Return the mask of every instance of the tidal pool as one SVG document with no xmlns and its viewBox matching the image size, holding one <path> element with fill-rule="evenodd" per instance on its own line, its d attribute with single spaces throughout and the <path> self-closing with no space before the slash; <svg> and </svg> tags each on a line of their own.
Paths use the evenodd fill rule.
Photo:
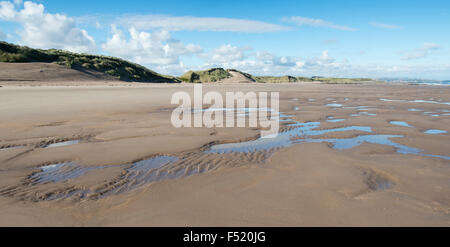
<svg viewBox="0 0 450 247">
<path fill-rule="evenodd" d="M 402 102 L 419 103 L 428 103 L 437 104 L 450 105 L 450 102 L 442 102 L 431 100 L 406 100 L 390 99 L 386 99 L 382 98 L 384 99 L 380 99 L 381 101 L 390 102 Z"/>
<path fill-rule="evenodd" d="M 92 170 L 104 168 L 109 167 L 106 166 L 83 167 L 73 162 L 63 162 L 59 163 L 56 163 L 40 167 L 41 171 L 34 174 L 29 177 L 35 183 L 61 182 L 68 181 L 66 180 L 78 178 L 83 175 L 87 172 Z"/>
<path fill-rule="evenodd" d="M 84 167 L 79 165 L 74 162 L 62 162 L 60 163 L 56 163 L 40 167 L 41 171 L 33 174 L 30 177 L 31 180 L 36 183 L 59 182 L 63 182 L 68 180 L 77 178 L 82 176 L 89 171 L 106 168 L 118 166 L 128 166 L 131 164 L 95 166 L 89 167 Z M 169 163 L 177 160 L 179 158 L 168 156 L 158 156 L 136 162 L 132 164 L 130 168 L 127 169 L 127 171 L 131 171 L 136 173 L 140 173 L 159 168 Z"/>
<path fill-rule="evenodd" d="M 366 143 L 385 145 L 394 147 L 398 153 L 432 157 L 450 160 L 450 156 L 427 154 L 420 149 L 397 143 L 392 139 L 405 137 L 401 135 L 395 135 L 373 134 L 370 126 L 350 126 L 327 129 L 319 129 L 321 122 L 307 122 L 303 123 L 292 119 L 292 116 L 281 113 L 276 113 L 281 122 L 290 122 L 285 125 L 288 129 L 271 138 L 259 138 L 249 141 L 213 145 L 203 152 L 210 154 L 243 153 L 267 151 L 304 143 L 329 143 L 332 148 L 338 150 L 350 149 Z M 92 191 L 88 189 L 76 189 L 50 195 L 47 199 L 51 200 L 75 196 L 82 197 L 95 195 L 94 198 L 125 192 L 150 183 L 179 178 L 202 173 L 205 169 L 195 166 L 179 165 L 177 157 L 161 155 L 132 163 L 117 165 L 124 167 L 124 172 L 113 180 L 109 182 L 108 186 Z M 62 182 L 82 176 L 91 170 L 108 168 L 113 166 L 100 166 L 84 167 L 74 162 L 61 162 L 40 167 L 40 170 L 29 177 L 33 184 L 56 182 Z M 357 131 L 359 135 L 351 138 L 321 138 L 323 134 L 348 131 Z M 200 111 L 208 111 L 239 112 L 246 114 L 261 109 L 255 108 L 230 109 L 224 108 L 207 108 Z M 79 139 L 51 144 L 45 147 L 56 147 L 77 144 Z M 430 134 L 438 134 L 447 133 L 446 131 L 430 129 L 423 133 Z M 401 121 L 391 121 L 390 123 L 402 126 L 411 127 L 408 123 Z M 329 116 L 326 121 L 331 122 L 340 122 L 345 120 Z M 359 110 L 371 108 L 367 106 L 352 107 Z M 326 106 L 341 107 L 341 104 L 329 104 Z M 369 112 L 359 112 L 358 115 L 369 115 Z M 262 110 L 273 112 L 271 108 L 263 108 Z M 381 185 L 389 188 L 390 184 Z M 184 164 L 181 159 L 180 164 Z"/>
<path fill-rule="evenodd" d="M 25 147 L 23 146 L 8 146 L 6 147 L 0 147 L 0 151 L 5 150 L 11 150 L 16 149 L 21 147 Z"/>
<path fill-rule="evenodd" d="M 382 101 L 389 102 L 405 102 L 405 100 L 401 100 L 391 99 L 387 99 L 381 98 L 383 99 L 379 99 Z"/>
<path fill-rule="evenodd" d="M 376 107 L 372 106 L 346 106 L 342 108 L 347 109 L 355 109 L 361 111 L 377 110 L 376 109 Z"/>
<path fill-rule="evenodd" d="M 410 125 L 406 122 L 402 121 L 390 121 L 389 123 L 393 125 L 395 125 L 405 127 L 414 127 Z"/>
<path fill-rule="evenodd" d="M 364 116 L 362 115 L 369 116 L 374 116 L 378 115 L 375 113 L 363 112 L 359 112 L 355 114 L 353 114 L 349 115 L 355 117 L 360 116 Z"/>
<path fill-rule="evenodd" d="M 428 103 L 439 104 L 450 105 L 450 102 L 441 102 L 430 100 L 412 100 L 414 101 L 410 101 L 408 102 L 417 103 Z"/>
<path fill-rule="evenodd" d="M 353 148 L 362 144 L 363 143 L 368 143 L 385 145 L 395 147 L 397 152 L 403 154 L 410 154 L 422 156 L 440 158 L 450 160 L 450 156 L 436 155 L 423 153 L 421 149 L 406 146 L 395 142 L 390 139 L 395 138 L 401 138 L 405 136 L 401 135 L 385 135 L 381 134 L 369 135 L 361 135 L 351 138 L 327 138 L 321 139 L 312 137 L 334 132 L 351 131 L 372 132 L 371 127 L 365 126 L 351 126 L 339 128 L 319 130 L 314 130 L 320 126 L 320 122 L 310 122 L 302 123 L 291 119 L 291 121 L 296 123 L 286 125 L 294 128 L 281 132 L 276 136 L 272 138 L 259 138 L 255 140 L 234 143 L 220 144 L 214 145 L 204 152 L 209 153 L 215 153 L 220 154 L 236 152 L 246 153 L 271 150 L 277 148 L 288 147 L 295 144 L 308 143 L 319 143 L 326 142 L 332 144 L 332 148 L 340 150 Z"/>
<path fill-rule="evenodd" d="M 269 138 L 259 138 L 255 140 L 244 142 L 223 144 L 219 144 L 211 146 L 209 150 L 205 151 L 207 153 L 220 153 L 243 152 L 251 152 L 266 151 L 274 148 L 285 147 L 291 146 L 294 142 L 293 139 L 298 137 L 305 136 L 315 136 L 322 135 L 328 133 L 346 131 L 353 131 L 372 132 L 371 127 L 359 126 L 351 126 L 339 128 L 320 130 L 313 130 L 320 126 L 320 122 L 312 122 L 302 123 L 292 120 L 292 121 L 296 123 L 286 125 L 295 128 L 282 132 L 278 133 L 277 137 Z"/>
<path fill-rule="evenodd" d="M 68 141 L 58 142 L 50 144 L 44 147 L 46 148 L 59 147 L 72 145 L 77 144 L 81 141 L 79 140 L 70 140 Z"/>
<path fill-rule="evenodd" d="M 346 120 L 344 119 L 329 119 L 325 121 L 329 122 L 341 122 Z"/>
<path fill-rule="evenodd" d="M 442 134 L 447 133 L 447 131 L 435 129 L 430 129 L 423 132 L 426 134 Z"/>
<path fill-rule="evenodd" d="M 331 104 L 326 104 L 326 106 L 331 107 L 341 107 L 344 105 L 335 103 L 329 103 Z"/>
</svg>

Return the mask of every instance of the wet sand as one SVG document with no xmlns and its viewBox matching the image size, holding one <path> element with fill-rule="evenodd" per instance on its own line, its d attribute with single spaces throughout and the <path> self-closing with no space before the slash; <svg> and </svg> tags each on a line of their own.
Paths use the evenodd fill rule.
<svg viewBox="0 0 450 247">
<path fill-rule="evenodd" d="M 367 84 L 338 85 L 305 83 L 277 84 L 213 84 L 204 86 L 203 91 L 280 91 L 280 111 L 291 116 L 280 125 L 283 133 L 296 130 L 296 124 L 316 123 L 309 134 L 289 137 L 297 143 L 253 152 L 237 152 L 221 153 L 207 152 L 220 144 L 250 141 L 258 138 L 259 130 L 254 128 L 173 128 L 170 122 L 171 110 L 176 106 L 170 104 L 171 95 L 178 91 L 192 91 L 192 85 L 143 84 L 112 82 L 90 83 L 80 86 L 62 83 L 55 85 L 5 82 L 0 89 L 0 226 L 450 226 L 450 159 L 450 133 L 450 88 L 446 86 Z M 338 148 L 335 144 L 346 140 L 350 142 L 367 135 L 396 135 L 388 139 L 392 145 L 361 142 L 350 148 Z M 417 152 L 407 154 L 399 152 L 406 147 Z"/>
</svg>

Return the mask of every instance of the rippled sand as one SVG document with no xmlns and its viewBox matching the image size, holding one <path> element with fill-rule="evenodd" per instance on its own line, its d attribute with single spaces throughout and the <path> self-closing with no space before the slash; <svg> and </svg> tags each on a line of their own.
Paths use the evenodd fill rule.
<svg viewBox="0 0 450 247">
<path fill-rule="evenodd" d="M 450 90 L 447 86 L 419 86 L 377 84 L 331 85 L 305 83 L 291 84 L 248 84 L 206 85 L 203 91 L 280 91 L 280 112 L 287 116 L 281 119 L 281 137 L 275 141 L 258 141 L 259 128 L 172 128 L 169 115 L 175 106 L 170 104 L 171 94 L 178 91 L 192 91 L 192 84 L 165 85 L 121 84 L 116 82 L 107 85 L 77 86 L 51 86 L 5 85 L 0 88 L 0 225 L 103 226 L 119 225 L 134 226 L 412 226 L 450 226 L 450 190 L 449 132 Z M 393 125 L 392 122 L 406 122 L 409 126 Z M 433 135 L 427 130 L 440 130 Z"/>
</svg>

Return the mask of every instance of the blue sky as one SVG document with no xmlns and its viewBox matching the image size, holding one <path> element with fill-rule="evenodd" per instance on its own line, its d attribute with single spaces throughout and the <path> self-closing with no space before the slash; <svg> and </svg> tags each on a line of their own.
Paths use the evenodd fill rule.
<svg viewBox="0 0 450 247">
<path fill-rule="evenodd" d="M 236 68 L 256 75 L 276 75 L 366 77 L 408 77 L 432 79 L 450 79 L 450 34 L 447 30 L 450 23 L 450 1 L 352 1 L 230 1 L 81 1 L 39 0 L 29 1 L 0 1 L 0 39 L 32 47 L 66 49 L 77 52 L 85 52 L 117 56 L 142 64 L 157 72 L 178 75 L 188 70 L 215 67 Z"/>
</svg>

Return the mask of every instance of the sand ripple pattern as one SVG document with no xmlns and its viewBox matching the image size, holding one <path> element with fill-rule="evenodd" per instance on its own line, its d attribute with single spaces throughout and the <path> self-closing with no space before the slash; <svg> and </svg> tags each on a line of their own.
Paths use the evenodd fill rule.
<svg viewBox="0 0 450 247">
<path fill-rule="evenodd" d="M 89 188 L 80 187 L 71 185 L 70 181 L 76 179 L 93 170 L 108 168 L 114 166 L 105 166 L 83 167 L 73 162 L 62 162 L 39 167 L 40 171 L 32 174 L 24 180 L 18 185 L 0 188 L 0 195 L 28 201 L 45 201 L 62 199 L 81 200 L 96 200 L 109 196 L 116 195 L 138 189 L 157 182 L 187 177 L 192 175 L 204 173 L 227 167 L 234 167 L 246 165 L 250 163 L 261 163 L 265 161 L 272 152 L 237 153 L 221 154 L 207 154 L 200 150 L 198 151 L 181 153 L 176 156 L 161 155 L 129 164 L 119 165 L 124 167 L 122 173 L 113 178 L 108 181 Z"/>
<path fill-rule="evenodd" d="M 79 200 L 97 200 L 109 196 L 116 195 L 146 187 L 151 184 L 168 180 L 183 178 L 224 168 L 243 166 L 250 164 L 259 164 L 265 162 L 273 153 L 282 148 L 301 143 L 329 142 L 336 149 L 346 149 L 355 147 L 365 142 L 386 145 L 395 147 L 400 154 L 411 154 L 446 159 L 450 159 L 448 156 L 425 154 L 420 150 L 393 142 L 389 138 L 404 137 L 399 135 L 360 135 L 356 137 L 337 139 L 330 138 L 322 139 L 318 137 L 328 133 L 353 131 L 365 133 L 373 132 L 370 126 L 350 126 L 331 129 L 318 129 L 321 122 L 312 122 L 302 123 L 294 120 L 283 114 L 283 129 L 277 137 L 269 139 L 255 138 L 244 142 L 228 143 L 211 143 L 198 150 L 179 153 L 173 156 L 160 155 L 132 163 L 117 165 L 123 167 L 122 172 L 106 181 L 90 187 L 82 187 L 74 185 L 70 182 L 93 170 L 109 168 L 113 166 L 101 166 L 87 167 L 71 162 L 56 163 L 44 166 L 38 167 L 39 171 L 32 174 L 25 179 L 18 185 L 0 188 L 0 195 L 17 198 L 22 200 L 35 201 L 64 199 Z M 374 190 L 381 188 L 385 189 L 390 187 L 393 183 L 386 183 L 377 176 L 368 176 L 367 183 L 369 187 Z"/>
</svg>

